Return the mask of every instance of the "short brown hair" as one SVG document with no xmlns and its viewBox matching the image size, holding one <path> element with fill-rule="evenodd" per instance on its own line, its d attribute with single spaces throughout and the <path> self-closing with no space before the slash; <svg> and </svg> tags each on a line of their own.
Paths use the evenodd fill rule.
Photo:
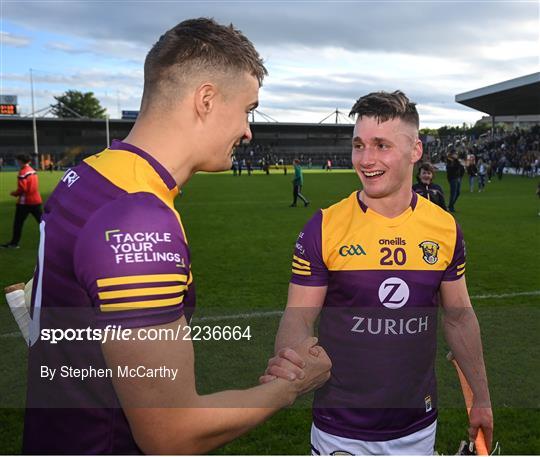
<svg viewBox="0 0 540 457">
<path fill-rule="evenodd" d="M 433 165 L 431 163 L 427 162 L 423 162 L 418 168 L 419 173 L 422 170 L 428 171 L 434 173 L 435 169 Z"/>
<path fill-rule="evenodd" d="M 396 118 L 413 125 L 418 129 L 419 127 L 419 116 L 416 108 L 416 104 L 410 101 L 408 97 L 401 91 L 398 90 L 391 93 L 383 91 L 373 92 L 358 99 L 350 111 L 349 116 L 354 118 L 355 114 L 358 118 L 367 117 L 374 117 L 380 122 L 384 122 Z"/>
<path fill-rule="evenodd" d="M 242 72 L 247 72 L 256 77 L 260 85 L 268 73 L 261 58 L 252 43 L 237 29 L 231 24 L 227 26 L 221 25 L 209 17 L 185 20 L 163 34 L 147 54 L 144 66 L 144 81 L 143 108 L 148 97 L 161 94 L 171 98 L 171 93 L 181 91 L 182 85 L 193 74 L 216 73 L 228 74 Z"/>
</svg>

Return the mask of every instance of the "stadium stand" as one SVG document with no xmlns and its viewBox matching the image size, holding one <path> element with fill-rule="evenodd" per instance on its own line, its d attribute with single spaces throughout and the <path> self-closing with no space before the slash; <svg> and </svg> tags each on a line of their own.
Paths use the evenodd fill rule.
<svg viewBox="0 0 540 457">
<path fill-rule="evenodd" d="M 291 164 L 294 157 L 302 158 L 305 166 L 311 157 L 312 167 L 321 167 L 329 158 L 335 167 L 350 167 L 351 141 L 353 126 L 346 124 L 321 124 L 256 122 L 251 124 L 253 135 L 252 144 L 240 146 L 236 156 L 240 159 L 252 158 L 253 167 L 258 167 L 263 157 L 271 164 L 282 163 Z M 72 166 L 88 156 L 97 153 L 106 147 L 105 120 L 41 118 L 37 118 L 37 133 L 40 154 L 50 155 L 52 162 L 61 168 Z M 0 117 L 0 157 L 4 158 L 6 166 L 14 165 L 15 155 L 22 153 L 32 154 L 34 150 L 32 131 L 32 118 Z M 121 119 L 111 119 L 109 125 L 111 139 L 122 139 L 127 135 L 133 124 L 133 120 Z M 253 149 L 253 158 L 249 155 Z"/>
</svg>

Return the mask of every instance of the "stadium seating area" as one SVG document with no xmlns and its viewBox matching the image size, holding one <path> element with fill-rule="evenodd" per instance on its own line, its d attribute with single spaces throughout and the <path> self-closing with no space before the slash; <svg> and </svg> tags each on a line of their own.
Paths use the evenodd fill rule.
<svg viewBox="0 0 540 457">
<path fill-rule="evenodd" d="M 483 135 L 479 138 L 469 137 L 450 137 L 428 144 L 426 148 L 432 163 L 444 162 L 449 151 L 453 150 L 457 151 L 460 158 L 464 159 L 469 155 L 484 159 L 493 168 L 501 167 L 514 169 L 516 173 L 520 173 L 527 176 L 536 176 L 540 168 L 540 126 L 537 125 L 528 130 L 516 128 L 512 132 L 502 131 L 497 131 L 493 138 L 488 134 Z"/>
<path fill-rule="evenodd" d="M 350 149 L 345 151 L 343 147 L 338 148 L 324 147 L 313 147 L 308 149 L 294 148 L 280 148 L 276 149 L 272 146 L 252 142 L 249 144 L 240 146 L 236 152 L 236 158 L 240 161 L 251 161 L 253 168 L 258 169 L 262 169 L 265 162 L 271 166 L 290 165 L 295 158 L 300 159 L 302 166 L 310 168 L 325 168 L 328 160 L 331 160 L 332 168 L 352 168 Z"/>
</svg>

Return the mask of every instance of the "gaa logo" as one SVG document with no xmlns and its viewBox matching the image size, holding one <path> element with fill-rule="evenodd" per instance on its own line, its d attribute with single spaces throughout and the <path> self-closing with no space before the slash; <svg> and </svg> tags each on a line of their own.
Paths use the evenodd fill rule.
<svg viewBox="0 0 540 457">
<path fill-rule="evenodd" d="M 366 253 L 362 247 L 361 245 L 357 244 L 355 245 L 346 245 L 342 246 L 339 250 L 339 255 L 344 256 L 342 257 L 349 256 L 358 255 L 358 256 L 362 255 L 366 255 Z"/>
<path fill-rule="evenodd" d="M 399 278 L 393 277 L 387 279 L 381 283 L 378 292 L 379 299 L 382 305 L 390 309 L 396 309 L 400 308 L 406 304 L 409 298 L 409 288 L 406 282 Z"/>
</svg>

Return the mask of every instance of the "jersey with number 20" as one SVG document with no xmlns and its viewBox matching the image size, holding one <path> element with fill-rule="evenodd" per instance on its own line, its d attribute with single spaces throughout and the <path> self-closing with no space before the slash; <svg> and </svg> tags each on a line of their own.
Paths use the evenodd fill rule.
<svg viewBox="0 0 540 457">
<path fill-rule="evenodd" d="M 461 278 L 465 271 L 465 250 L 461 231 L 453 216 L 427 200 L 412 193 L 410 206 L 400 215 L 394 218 L 384 217 L 366 206 L 360 199 L 360 192 L 354 192 L 349 197 L 326 209 L 317 212 L 306 225 L 297 240 L 293 257 L 291 282 L 303 286 L 328 286 L 319 324 L 319 341 L 329 354 L 333 365 L 331 377 L 325 386 L 316 392 L 314 403 L 314 424 L 321 430 L 334 435 L 358 440 L 383 441 L 401 438 L 428 426 L 437 418 L 435 365 L 438 293 L 442 281 L 453 281 Z"/>
</svg>

